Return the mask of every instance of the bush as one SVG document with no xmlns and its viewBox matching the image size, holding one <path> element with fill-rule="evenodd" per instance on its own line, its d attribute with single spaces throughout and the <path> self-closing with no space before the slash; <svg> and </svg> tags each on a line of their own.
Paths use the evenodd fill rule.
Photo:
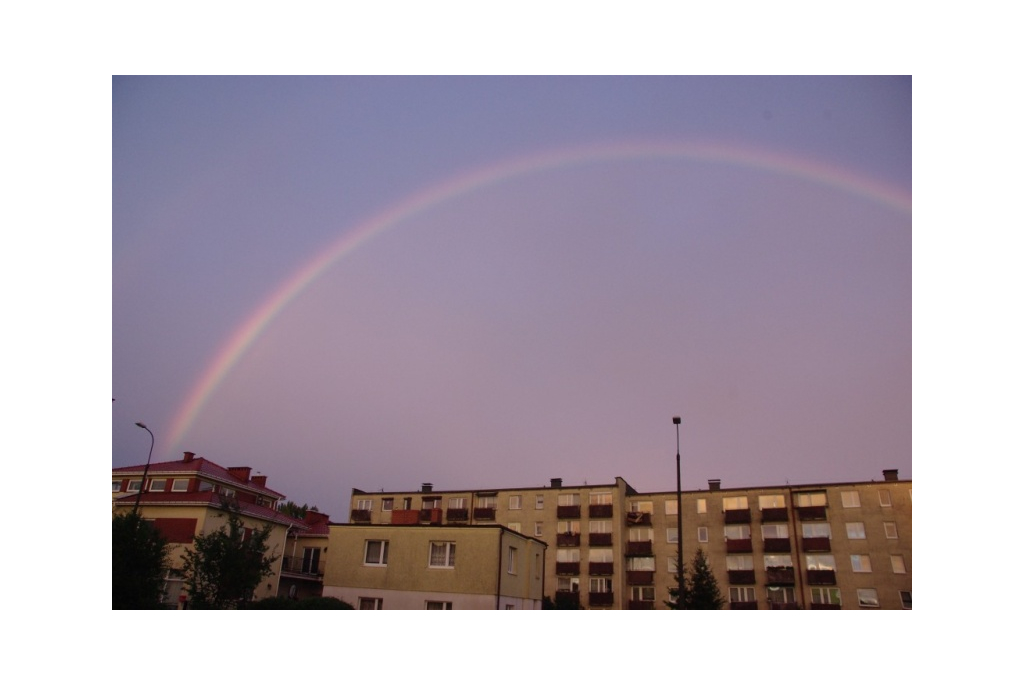
<svg viewBox="0 0 1024 685">
<path fill-rule="evenodd" d="M 271 597 L 247 604 L 244 608 L 255 610 L 350 610 L 355 609 L 352 605 L 339 599 L 331 597 L 313 597 L 297 600 L 284 597 Z"/>
</svg>

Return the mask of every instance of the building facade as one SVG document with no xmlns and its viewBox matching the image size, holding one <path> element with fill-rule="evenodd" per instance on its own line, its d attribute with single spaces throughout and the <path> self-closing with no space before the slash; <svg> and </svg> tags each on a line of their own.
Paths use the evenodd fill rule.
<svg viewBox="0 0 1024 685">
<path fill-rule="evenodd" d="M 714 479 L 707 490 L 682 492 L 682 539 L 684 563 L 690 564 L 696 549 L 703 549 L 729 609 L 909 609 L 912 605 L 912 482 L 899 480 L 896 470 L 885 470 L 881 481 L 724 489 Z M 370 525 L 456 528 L 499 525 L 550 544 L 544 567 L 544 592 L 560 605 L 599 609 L 664 609 L 676 584 L 677 534 L 677 492 L 639 493 L 620 477 L 615 482 L 602 485 L 564 486 L 561 479 L 552 479 L 550 487 L 461 491 L 435 491 L 429 482 L 416 492 L 367 493 L 354 488 L 351 500 L 351 522 Z"/>
<path fill-rule="evenodd" d="M 339 598 L 360 609 L 542 609 L 546 543 L 498 525 L 458 526 L 425 526 L 396 523 L 392 525 L 331 524 L 322 596 Z"/>
</svg>

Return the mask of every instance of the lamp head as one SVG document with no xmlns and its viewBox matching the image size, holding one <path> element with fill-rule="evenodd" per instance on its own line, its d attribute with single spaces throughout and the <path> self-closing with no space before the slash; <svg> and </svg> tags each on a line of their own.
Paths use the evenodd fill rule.
<svg viewBox="0 0 1024 685">
<path fill-rule="evenodd" d="M 147 426 L 142 422 L 136 422 L 135 425 L 144 429 L 147 429 Z"/>
<path fill-rule="evenodd" d="M 673 424 L 678 425 L 681 423 L 681 418 L 679 417 L 673 417 Z"/>
</svg>

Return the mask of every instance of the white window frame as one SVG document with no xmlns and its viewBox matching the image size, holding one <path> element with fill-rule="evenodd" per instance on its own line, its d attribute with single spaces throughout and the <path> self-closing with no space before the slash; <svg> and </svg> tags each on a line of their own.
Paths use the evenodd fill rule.
<svg viewBox="0 0 1024 685">
<path fill-rule="evenodd" d="M 394 503 L 394 498 L 383 498 L 381 502 L 381 511 L 386 512 L 393 511 Z"/>
<path fill-rule="evenodd" d="M 608 519 L 598 519 L 596 520 L 590 520 L 588 526 L 588 533 L 613 533 L 613 522 Z"/>
<path fill-rule="evenodd" d="M 788 524 L 784 523 L 772 523 L 770 524 L 762 524 L 761 526 L 762 540 L 773 539 L 789 539 L 788 528 Z"/>
<path fill-rule="evenodd" d="M 511 495 L 509 498 L 509 510 L 522 510 L 522 495 Z"/>
<path fill-rule="evenodd" d="M 870 559 L 870 555 L 864 554 L 852 554 L 850 557 L 852 570 L 856 573 L 872 573 L 872 568 Z"/>
<path fill-rule="evenodd" d="M 537 495 L 535 498 L 535 509 L 540 510 L 544 509 L 544 495 Z"/>
<path fill-rule="evenodd" d="M 674 527 L 666 527 L 666 543 L 673 544 L 677 544 L 679 539 L 678 536 L 678 532 L 677 528 L 673 526 Z"/>
<path fill-rule="evenodd" d="M 593 492 L 589 494 L 589 498 L 588 503 L 591 505 L 608 505 L 612 504 L 612 492 Z"/>
<path fill-rule="evenodd" d="M 789 569 L 793 568 L 792 554 L 765 554 L 763 560 L 765 569 L 778 568 Z"/>
<path fill-rule="evenodd" d="M 556 563 L 579 563 L 581 559 L 580 550 L 579 548 L 560 548 L 556 550 Z"/>
<path fill-rule="evenodd" d="M 673 499 L 668 499 L 664 501 L 664 512 L 666 516 L 677 516 L 678 506 L 677 508 L 678 502 Z"/>
<path fill-rule="evenodd" d="M 357 608 L 360 610 L 382 610 L 383 598 L 377 597 L 358 597 Z M 373 604 L 373 606 L 364 609 L 363 604 L 365 602 L 369 602 Z"/>
<path fill-rule="evenodd" d="M 866 539 L 866 530 L 863 522 L 849 522 L 845 524 L 846 528 L 847 538 L 851 540 L 855 540 Z"/>
<path fill-rule="evenodd" d="M 558 592 L 574 592 L 578 593 L 580 590 L 580 581 L 579 577 L 568 577 L 558 576 L 556 588 Z"/>
<path fill-rule="evenodd" d="M 589 580 L 590 593 L 612 593 L 612 578 L 608 577 L 591 577 Z"/>
<path fill-rule="evenodd" d="M 898 539 L 898 530 L 895 522 L 883 522 L 885 533 L 885 537 L 888 539 Z"/>
<path fill-rule="evenodd" d="M 126 492 L 129 493 L 139 493 L 142 482 L 142 479 L 130 479 L 128 482 Z"/>
<path fill-rule="evenodd" d="M 642 513 L 653 514 L 654 510 L 654 506 L 653 501 L 647 500 L 639 501 L 635 500 L 629 502 L 629 511 L 633 513 Z"/>
<path fill-rule="evenodd" d="M 630 527 L 628 533 L 628 540 L 631 542 L 653 542 L 654 536 L 654 530 L 650 527 Z"/>
<path fill-rule="evenodd" d="M 892 572 L 895 574 L 905 574 L 907 573 L 904 555 L 898 554 L 892 554 L 890 557 Z"/>
<path fill-rule="evenodd" d="M 655 571 L 655 557 L 627 557 L 627 571 Z"/>
<path fill-rule="evenodd" d="M 120 480 L 115 480 L 117 481 L 112 481 L 112 492 L 120 492 L 122 483 Z"/>
<path fill-rule="evenodd" d="M 373 499 L 358 499 L 357 502 L 357 510 L 364 511 L 373 511 Z"/>
<path fill-rule="evenodd" d="M 655 588 L 652 586 L 631 586 L 631 599 L 635 601 L 655 602 Z"/>
<path fill-rule="evenodd" d="M 770 509 L 777 509 L 786 508 L 785 495 L 783 494 L 773 494 L 771 495 L 763 495 L 759 496 L 758 500 L 759 510 Z"/>
<path fill-rule="evenodd" d="M 389 541 L 385 540 L 367 539 L 364 544 L 364 566 L 382 567 L 386 567 L 388 555 Z M 381 543 L 377 553 L 376 560 L 371 560 L 369 551 L 371 543 Z"/>
<path fill-rule="evenodd" d="M 842 491 L 841 494 L 842 508 L 858 508 L 861 506 L 860 495 L 859 491 Z"/>
<path fill-rule="evenodd" d="M 722 508 L 723 512 L 728 511 L 734 511 L 749 510 L 749 502 L 747 496 L 736 496 L 732 497 L 726 497 L 722 499 Z"/>
<path fill-rule="evenodd" d="M 453 603 L 450 601 L 443 601 L 425 600 L 425 609 L 430 610 L 453 610 Z"/>
<path fill-rule="evenodd" d="M 892 507 L 892 503 L 891 492 L 887 489 L 882 489 L 878 491 L 879 499 L 879 503 L 881 507 Z"/>
<path fill-rule="evenodd" d="M 567 506 L 580 506 L 580 497 L 579 493 L 566 493 L 558 495 L 558 506 L 564 507 Z"/>
<path fill-rule="evenodd" d="M 171 492 L 187 492 L 188 489 L 189 479 L 173 479 L 171 487 Z"/>
<path fill-rule="evenodd" d="M 455 543 L 451 541 L 431 541 L 428 546 L 428 568 L 447 569 L 451 569 L 455 568 Z M 443 563 L 439 564 L 434 564 L 434 553 L 435 547 L 443 551 Z"/>
<path fill-rule="evenodd" d="M 752 555 L 726 555 L 726 562 L 727 570 L 734 571 L 750 571 L 754 570 L 754 563 Z"/>
<path fill-rule="evenodd" d="M 506 525 L 509 529 L 517 533 L 521 533 L 521 522 L 510 522 Z"/>
<path fill-rule="evenodd" d="M 707 514 L 707 499 L 701 498 L 696 500 L 696 510 L 698 514 Z"/>
<path fill-rule="evenodd" d="M 614 556 L 612 548 L 592 548 L 588 550 L 588 563 L 614 563 Z"/>
<path fill-rule="evenodd" d="M 167 478 L 151 478 L 149 484 L 148 491 L 152 492 L 155 491 L 162 492 L 166 490 Z M 159 489 L 155 489 L 153 485 L 157 483 L 161 483 Z"/>
<path fill-rule="evenodd" d="M 507 573 L 510 575 L 518 575 L 518 549 L 511 545 L 508 549 L 508 556 Z"/>
<path fill-rule="evenodd" d="M 709 540 L 708 528 L 705 526 L 699 526 L 697 529 L 697 534 L 698 542 L 707 543 Z"/>
<path fill-rule="evenodd" d="M 880 606 L 878 598 L 877 590 L 870 588 L 857 588 L 858 606 L 862 607 L 879 608 Z"/>
<path fill-rule="evenodd" d="M 840 589 L 836 587 L 811 587 L 811 602 L 815 604 L 821 604 L 842 606 L 842 602 Z"/>
<path fill-rule="evenodd" d="M 827 506 L 827 494 L 824 492 L 800 492 L 794 494 L 797 508 Z"/>
<path fill-rule="evenodd" d="M 535 528 L 534 537 L 542 537 L 543 533 L 543 527 L 542 522 L 535 522 Z"/>
<path fill-rule="evenodd" d="M 556 528 L 558 534 L 568 534 L 579 535 L 581 531 L 580 520 L 576 519 L 568 520 L 557 521 Z"/>
<path fill-rule="evenodd" d="M 729 602 L 756 602 L 756 591 L 754 587 L 746 586 L 729 586 Z"/>
<path fill-rule="evenodd" d="M 806 554 L 806 564 L 807 570 L 823 570 L 836 571 L 835 556 L 832 554 Z"/>
<path fill-rule="evenodd" d="M 467 508 L 466 502 L 468 498 L 464 497 L 453 497 L 448 499 L 448 509 L 463 510 Z"/>
<path fill-rule="evenodd" d="M 814 522 L 803 522 L 801 526 L 801 534 L 803 538 L 808 539 L 832 538 L 831 531 L 831 524 L 826 521 L 818 521 Z M 824 531 L 825 535 L 818 534 Z M 814 534 L 808 535 L 808 531 Z"/>
<path fill-rule="evenodd" d="M 724 540 L 751 540 L 750 524 L 732 524 L 724 526 L 723 530 Z M 730 533 L 738 533 L 738 535 L 730 535 Z"/>
</svg>

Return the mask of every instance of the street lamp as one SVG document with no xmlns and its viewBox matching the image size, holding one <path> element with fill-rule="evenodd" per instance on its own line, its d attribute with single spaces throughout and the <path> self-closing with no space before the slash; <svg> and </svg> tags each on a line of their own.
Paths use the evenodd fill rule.
<svg viewBox="0 0 1024 685">
<path fill-rule="evenodd" d="M 137 514 L 141 498 L 142 492 L 145 486 L 153 450 L 155 442 L 155 438 L 152 432 L 143 422 L 136 422 L 135 425 L 147 431 L 151 437 L 151 444 L 146 464 L 133 510 L 133 515 Z"/>
<path fill-rule="evenodd" d="M 681 480 L 679 429 L 681 422 L 681 417 L 673 417 L 673 423 L 676 427 L 677 447 L 676 461 L 677 477 L 677 567 L 677 573 L 679 586 L 677 592 L 677 608 L 682 609 L 683 605 L 683 559 L 682 540 L 683 536 L 682 527 Z"/>
</svg>

